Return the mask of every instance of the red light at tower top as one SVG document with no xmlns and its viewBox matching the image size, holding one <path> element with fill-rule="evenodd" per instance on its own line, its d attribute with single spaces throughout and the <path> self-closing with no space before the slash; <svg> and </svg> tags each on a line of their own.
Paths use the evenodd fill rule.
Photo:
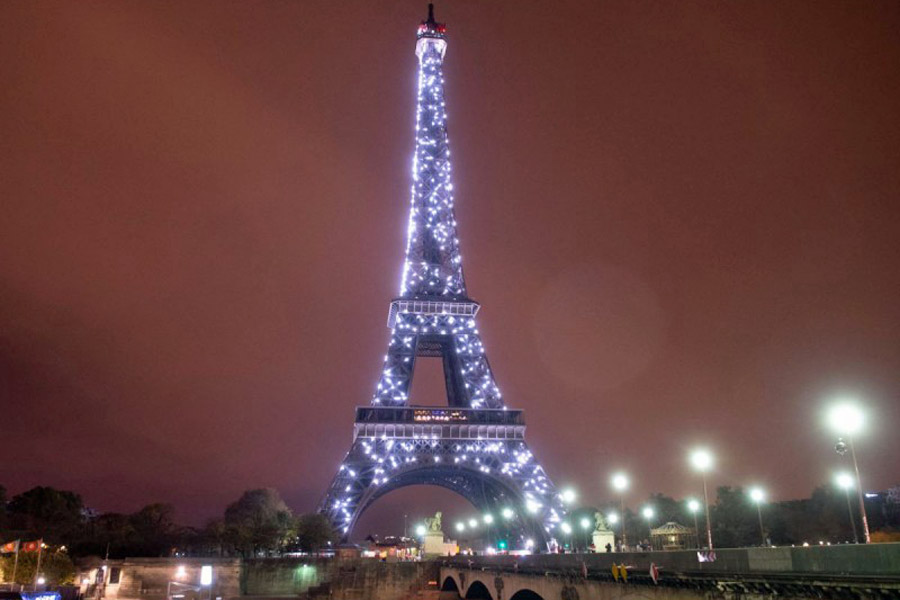
<svg viewBox="0 0 900 600">
<path fill-rule="evenodd" d="M 434 18 L 434 4 L 429 4 L 428 18 L 419 25 L 417 38 L 428 37 L 443 38 L 446 32 L 446 28 L 445 24 L 436 22 Z"/>
</svg>

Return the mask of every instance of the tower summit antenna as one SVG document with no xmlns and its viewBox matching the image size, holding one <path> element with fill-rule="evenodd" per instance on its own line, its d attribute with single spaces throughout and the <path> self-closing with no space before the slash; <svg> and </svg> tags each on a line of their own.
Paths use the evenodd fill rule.
<svg viewBox="0 0 900 600">
<path fill-rule="evenodd" d="M 417 39 L 428 38 L 433 38 L 443 40 L 446 32 L 445 24 L 436 22 L 434 16 L 434 5 L 430 3 L 429 5 L 428 16 L 427 20 L 421 22 L 418 30 Z"/>
</svg>

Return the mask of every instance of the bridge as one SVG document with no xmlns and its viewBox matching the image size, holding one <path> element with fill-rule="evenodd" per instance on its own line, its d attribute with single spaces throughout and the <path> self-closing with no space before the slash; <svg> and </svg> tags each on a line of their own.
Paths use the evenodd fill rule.
<svg viewBox="0 0 900 600">
<path fill-rule="evenodd" d="M 442 600 L 462 598 L 484 600 L 614 600 L 629 598 L 660 600 L 799 598 L 826 598 L 830 600 L 870 600 L 900 597 L 900 544 L 725 549 L 701 556 L 695 551 L 511 556 L 459 556 L 445 559 L 441 565 L 439 582 Z"/>
</svg>

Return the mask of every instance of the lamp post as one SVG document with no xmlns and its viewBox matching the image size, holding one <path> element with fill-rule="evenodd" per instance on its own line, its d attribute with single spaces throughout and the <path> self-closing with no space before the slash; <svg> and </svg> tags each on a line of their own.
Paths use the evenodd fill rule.
<svg viewBox="0 0 900 600">
<path fill-rule="evenodd" d="M 712 455 L 706 449 L 698 449 L 693 451 L 690 457 L 691 462 L 694 468 L 701 473 L 703 485 L 705 510 L 706 514 L 706 528 L 708 547 L 709 550 L 713 550 L 708 492 L 706 473 L 711 468 L 713 461 Z"/>
<path fill-rule="evenodd" d="M 864 419 L 862 411 L 854 404 L 846 402 L 833 406 L 829 413 L 829 420 L 833 429 L 841 435 L 846 436 L 847 441 L 845 445 L 843 438 L 839 438 L 835 448 L 838 453 L 842 455 L 849 449 L 854 468 L 861 520 L 865 543 L 871 543 L 870 535 L 865 507 L 859 468 L 853 442 L 853 435 L 861 430 Z"/>
<path fill-rule="evenodd" d="M 561 522 L 560 527 L 561 531 L 568 537 L 571 543 L 573 543 L 571 535 L 572 531 L 572 527 L 566 522 Z"/>
<path fill-rule="evenodd" d="M 700 508 L 700 502 L 694 499 L 690 499 L 688 502 L 688 510 L 692 513 L 694 521 L 695 527 L 695 537 L 698 549 L 700 547 L 699 538 L 699 531 L 697 513 Z"/>
<path fill-rule="evenodd" d="M 611 528 L 618 522 L 619 518 L 617 514 L 615 513 L 609 513 L 606 519 L 609 524 Z"/>
<path fill-rule="evenodd" d="M 761 503 L 765 497 L 764 491 L 761 488 L 755 487 L 750 490 L 750 497 L 756 504 L 758 515 L 762 546 L 767 546 L 761 513 Z"/>
<path fill-rule="evenodd" d="M 581 528 L 584 533 L 584 545 L 585 551 L 587 551 L 590 543 L 589 540 L 588 531 L 592 524 L 590 519 L 584 516 L 580 521 Z"/>
<path fill-rule="evenodd" d="M 840 473 L 836 476 L 835 480 L 838 486 L 844 490 L 848 509 L 848 514 L 853 534 L 854 542 L 858 544 L 859 540 L 856 527 L 850 500 L 850 490 L 853 486 L 853 477 L 848 473 Z"/>
<path fill-rule="evenodd" d="M 622 518 L 622 545 L 623 547 L 627 545 L 626 523 L 626 515 L 624 501 L 624 494 L 629 486 L 629 480 L 626 474 L 620 472 L 614 474 L 611 479 L 611 483 L 614 489 L 618 491 L 620 496 L 620 506 Z"/>
<path fill-rule="evenodd" d="M 649 539 L 652 540 L 653 536 L 651 526 L 652 528 L 652 520 L 655 516 L 655 512 L 653 508 L 649 506 L 645 506 L 642 510 L 642 515 L 647 522 Z"/>
</svg>

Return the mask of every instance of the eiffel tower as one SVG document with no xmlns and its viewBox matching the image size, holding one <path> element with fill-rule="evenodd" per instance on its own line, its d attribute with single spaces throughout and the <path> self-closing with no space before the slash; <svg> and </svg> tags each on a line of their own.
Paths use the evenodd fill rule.
<svg viewBox="0 0 900 600">
<path fill-rule="evenodd" d="M 565 511 L 562 498 L 526 444 L 523 411 L 505 408 L 475 322 L 480 305 L 468 297 L 457 235 L 442 70 L 447 45 L 445 25 L 434 21 L 433 5 L 429 5 L 429 16 L 418 28 L 416 51 L 419 62 L 415 149 L 407 244 L 400 295 L 390 303 L 388 326 L 392 330 L 387 354 L 371 405 L 357 408 L 352 443 L 319 508 L 346 539 L 360 515 L 382 495 L 405 486 L 423 484 L 443 486 L 465 497 L 483 514 L 488 514 L 522 547 L 549 543 Z M 409 405 L 410 387 L 417 359 L 429 357 L 442 359 L 448 404 L 447 408 Z"/>
</svg>

